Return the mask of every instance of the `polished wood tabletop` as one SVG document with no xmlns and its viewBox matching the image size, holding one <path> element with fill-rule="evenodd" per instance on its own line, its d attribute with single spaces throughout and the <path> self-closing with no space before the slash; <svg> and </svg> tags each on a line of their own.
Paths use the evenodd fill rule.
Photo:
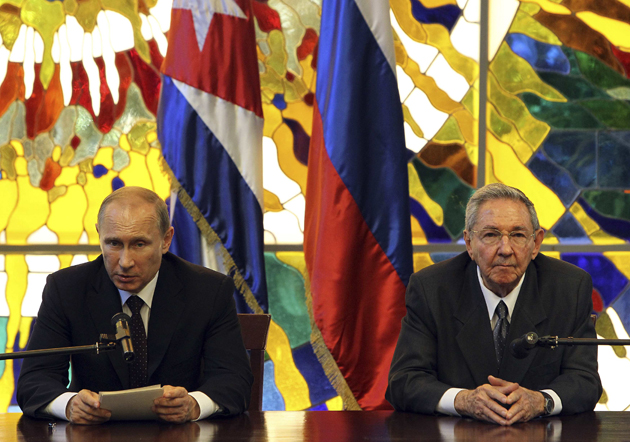
<svg viewBox="0 0 630 442">
<path fill-rule="evenodd" d="M 97 426 L 80 426 L 67 423 L 32 419 L 17 413 L 0 414 L 0 440 L 4 442 L 24 441 L 29 442 L 53 441 L 58 442 L 143 442 L 162 441 L 167 442 L 248 441 L 308 441 L 325 442 L 348 441 L 506 441 L 601 441 L 613 441 L 630 440 L 630 414 L 625 412 L 593 412 L 572 416 L 544 418 L 510 427 L 505 427 L 464 419 L 448 417 L 437 417 L 387 411 L 312 411 L 298 412 L 268 411 L 264 412 L 251 412 L 231 418 L 213 419 L 179 425 L 156 422 L 111 422 Z"/>
</svg>

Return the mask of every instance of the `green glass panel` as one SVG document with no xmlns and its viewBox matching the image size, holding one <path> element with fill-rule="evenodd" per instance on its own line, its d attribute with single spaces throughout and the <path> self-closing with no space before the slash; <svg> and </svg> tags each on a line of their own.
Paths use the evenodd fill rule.
<svg viewBox="0 0 630 442">
<path fill-rule="evenodd" d="M 561 92 L 568 100 L 575 100 L 593 98 L 609 98 L 609 95 L 594 86 L 583 78 L 574 76 L 548 72 L 538 72 L 541 79 Z"/>
<path fill-rule="evenodd" d="M 291 348 L 295 348 L 310 341 L 311 330 L 309 317 L 306 305 L 304 280 L 298 270 L 278 260 L 274 253 L 267 252 L 264 256 L 268 292 L 269 312 L 274 320 L 287 334 Z"/>
<path fill-rule="evenodd" d="M 585 109 L 576 103 L 562 103 L 546 101 L 535 95 L 530 93 L 523 93 L 521 98 L 527 107 L 529 111 L 534 117 L 547 123 L 554 128 L 567 129 L 573 128 L 590 129 L 601 129 L 605 128 L 596 118 Z"/>
<path fill-rule="evenodd" d="M 478 96 L 477 90 L 472 86 L 468 91 L 464 97 L 461 102 L 464 107 L 467 110 L 476 117 L 475 110 L 476 107 L 474 102 L 478 99 L 477 94 Z"/>
<path fill-rule="evenodd" d="M 7 110 L 0 118 L 0 145 L 7 144 L 10 140 L 11 126 L 13 119 L 13 115 L 17 106 L 16 102 L 14 101 Z"/>
<path fill-rule="evenodd" d="M 584 191 L 582 195 L 589 205 L 602 214 L 609 217 L 624 219 L 630 221 L 630 194 L 624 193 L 623 191 L 605 190 L 594 190 L 590 191 Z"/>
<path fill-rule="evenodd" d="M 433 140 L 444 143 L 451 143 L 456 142 L 461 144 L 465 144 L 465 140 L 459 128 L 459 126 L 456 120 L 453 116 L 450 116 L 442 127 L 434 137 Z"/>
<path fill-rule="evenodd" d="M 7 329 L 8 317 L 0 317 L 0 348 L 5 349 L 7 344 Z M 5 361 L 1 359 L 0 364 L 0 378 L 4 374 L 5 366 Z"/>
<path fill-rule="evenodd" d="M 62 110 L 51 132 L 55 144 L 62 147 L 69 146 L 74 135 L 74 128 L 77 115 L 77 110 L 75 106 L 68 106 Z"/>
<path fill-rule="evenodd" d="M 623 101 L 605 100 L 586 100 L 579 103 L 595 115 L 596 118 L 608 127 L 612 129 L 630 129 L 630 106 Z"/>
<path fill-rule="evenodd" d="M 81 140 L 75 152 L 75 156 L 69 165 L 73 166 L 88 158 L 93 158 L 98 150 L 102 138 L 102 134 L 95 125 L 90 113 L 81 106 L 76 106 L 77 118 L 75 122 L 75 133 Z"/>
<path fill-rule="evenodd" d="M 579 67 L 585 78 L 587 78 L 590 82 L 603 89 L 608 89 L 623 86 L 630 86 L 630 81 L 597 59 L 583 52 L 575 51 L 575 55 L 578 61 Z"/>
<path fill-rule="evenodd" d="M 458 238 L 463 232 L 465 225 L 465 207 L 470 197 L 474 192 L 473 188 L 462 182 L 452 170 L 448 168 L 432 168 L 427 166 L 420 160 L 416 157 L 411 161 L 420 179 L 423 186 L 430 198 L 442 207 L 444 214 L 444 227 L 452 238 Z"/>
</svg>

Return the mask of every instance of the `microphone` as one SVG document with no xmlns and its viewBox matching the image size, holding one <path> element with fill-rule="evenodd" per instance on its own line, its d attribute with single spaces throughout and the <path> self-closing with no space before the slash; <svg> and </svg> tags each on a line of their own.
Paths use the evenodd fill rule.
<svg viewBox="0 0 630 442">
<path fill-rule="evenodd" d="M 129 325 L 130 318 L 126 313 L 121 312 L 114 315 L 111 320 L 112 325 L 114 325 L 116 329 L 116 340 L 119 341 L 122 347 L 123 355 L 125 361 L 130 362 L 135 358 L 130 332 Z"/>
<path fill-rule="evenodd" d="M 529 332 L 521 337 L 516 339 L 511 342 L 510 347 L 511 353 L 514 357 L 518 359 L 522 359 L 528 356 L 530 350 L 536 347 L 536 345 L 539 340 L 539 338 L 537 334 L 533 332 Z"/>
</svg>

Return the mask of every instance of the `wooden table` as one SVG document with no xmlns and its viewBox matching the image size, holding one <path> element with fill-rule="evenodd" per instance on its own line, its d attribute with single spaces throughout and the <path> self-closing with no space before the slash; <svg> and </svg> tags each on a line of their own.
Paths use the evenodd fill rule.
<svg viewBox="0 0 630 442">
<path fill-rule="evenodd" d="M 279 412 L 252 412 L 232 418 L 208 420 L 180 425 L 174 425 L 156 422 L 112 422 L 97 426 L 81 426 L 60 422 L 50 425 L 48 420 L 36 420 L 14 413 L 0 414 L 0 440 L 4 442 L 24 441 L 31 442 L 120 442 L 247 441 L 315 441 L 319 442 L 356 441 L 541 441 L 613 441 L 630 440 L 630 413 L 620 412 L 593 412 L 572 416 L 541 419 L 511 427 L 504 427 L 463 419 L 447 417 L 437 417 L 387 411 L 360 412 L 356 411 L 340 412 L 331 411 Z"/>
</svg>

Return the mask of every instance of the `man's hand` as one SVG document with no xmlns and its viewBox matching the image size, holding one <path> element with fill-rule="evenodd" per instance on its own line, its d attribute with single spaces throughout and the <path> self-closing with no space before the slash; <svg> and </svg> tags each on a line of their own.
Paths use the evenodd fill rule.
<svg viewBox="0 0 630 442">
<path fill-rule="evenodd" d="M 182 423 L 197 419 L 200 415 L 200 409 L 196 400 L 190 396 L 185 388 L 167 385 L 163 387 L 164 391 L 163 396 L 155 400 L 152 409 L 158 416 L 161 419 L 169 422 Z"/>
<path fill-rule="evenodd" d="M 505 416 L 507 420 L 507 425 L 511 425 L 518 422 L 526 422 L 544 413 L 544 397 L 540 392 L 527 389 L 516 384 L 512 383 L 490 376 L 489 379 L 491 385 L 498 388 L 505 388 L 511 386 L 517 386 L 508 396 L 506 404 L 511 405 Z"/>
<path fill-rule="evenodd" d="M 504 382 L 489 375 L 490 384 L 485 384 L 478 387 L 474 390 L 464 390 L 458 393 L 455 399 L 455 409 L 460 415 L 472 417 L 476 419 L 496 423 L 502 425 L 509 425 L 508 420 L 508 410 L 500 404 L 508 405 L 508 397 L 519 387 L 518 384 Z M 492 381 L 500 381 L 505 384 L 500 385 L 493 385 Z"/>
<path fill-rule="evenodd" d="M 89 425 L 99 424 L 108 421 L 111 416 L 111 412 L 108 410 L 100 408 L 99 395 L 86 389 L 82 390 L 69 401 L 66 407 L 66 417 L 71 423 Z"/>
</svg>

